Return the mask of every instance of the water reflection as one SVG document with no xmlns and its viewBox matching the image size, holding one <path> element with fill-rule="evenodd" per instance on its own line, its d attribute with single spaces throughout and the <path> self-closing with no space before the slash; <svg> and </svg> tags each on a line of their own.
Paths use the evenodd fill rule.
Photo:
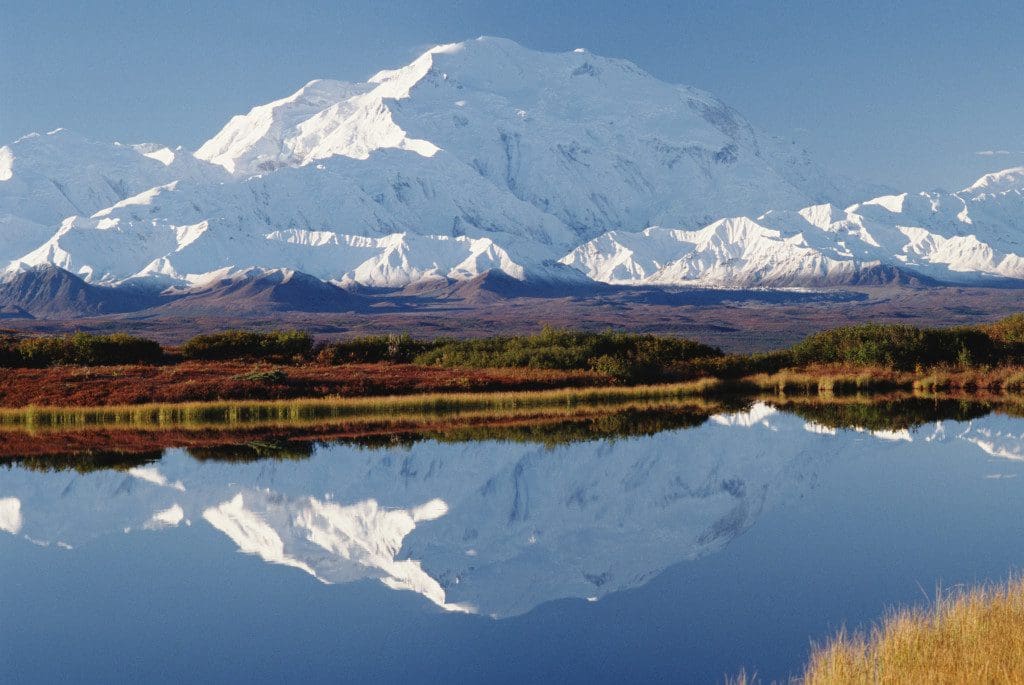
<svg viewBox="0 0 1024 685">
<path fill-rule="evenodd" d="M 38 544 L 75 548 L 103 535 L 204 525 L 219 531 L 238 550 L 272 564 L 293 567 L 327 584 L 374 578 L 392 589 L 415 592 L 442 609 L 503 617 L 521 614 L 548 600 L 575 597 L 595 600 L 647 582 L 671 565 L 717 553 L 774 507 L 801 499 L 827 477 L 830 464 L 872 450 L 902 457 L 950 446 L 970 456 L 1024 459 L 1024 422 L 983 405 L 951 401 L 911 400 L 886 403 L 756 403 L 740 410 L 711 413 L 692 408 L 638 410 L 584 420 L 316 440 L 280 436 L 237 444 L 202 443 L 185 449 L 106 451 L 24 457 L 0 472 L 0 529 Z"/>
</svg>

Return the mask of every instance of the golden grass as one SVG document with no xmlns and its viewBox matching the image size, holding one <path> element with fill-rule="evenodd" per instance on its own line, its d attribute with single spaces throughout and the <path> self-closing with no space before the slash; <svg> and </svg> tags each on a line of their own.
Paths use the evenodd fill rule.
<svg viewBox="0 0 1024 685">
<path fill-rule="evenodd" d="M 228 401 L 86 407 L 30 407 L 0 410 L 0 429 L 53 430 L 100 428 L 188 428 L 321 423 L 339 421 L 432 417 L 486 417 L 505 418 L 528 412 L 534 415 L 553 416 L 573 414 L 581 408 L 604 406 L 619 409 L 654 406 L 660 403 L 697 398 L 714 390 L 722 382 L 713 380 L 700 380 L 683 383 L 647 386 L 561 389 L 557 390 L 475 393 L 441 393 L 380 397 L 330 398 L 256 401 Z"/>
<path fill-rule="evenodd" d="M 783 395 L 849 395 L 859 393 L 869 393 L 886 392 L 897 390 L 911 390 L 913 386 L 912 381 L 906 376 L 883 370 L 863 370 L 855 373 L 833 370 L 827 369 L 785 370 L 770 374 L 758 374 L 747 377 L 742 380 L 762 391 Z"/>
<path fill-rule="evenodd" d="M 893 613 L 868 634 L 840 634 L 827 644 L 813 650 L 802 681 L 806 685 L 910 683 L 949 684 L 958 683 L 1024 683 L 1024 580 L 1018 579 L 1005 585 L 984 587 L 939 596 L 931 609 L 902 609 Z"/>
<path fill-rule="evenodd" d="M 914 380 L 913 386 L 916 391 L 939 393 L 958 390 L 976 393 L 988 393 L 1010 395 L 1018 395 L 1024 392 L 1024 371 L 1018 367 L 1003 367 L 983 370 L 938 370 L 919 377 Z"/>
<path fill-rule="evenodd" d="M 937 368 L 927 371 L 901 372 L 879 367 L 861 367 L 837 365 L 814 365 L 804 368 L 786 369 L 773 373 L 754 374 L 741 379 L 736 385 L 743 384 L 758 391 L 783 396 L 816 396 L 873 395 L 897 392 L 913 393 L 918 396 L 963 396 L 1017 397 L 1024 394 L 1024 368 L 1013 366 L 973 369 L 953 368 Z"/>
</svg>

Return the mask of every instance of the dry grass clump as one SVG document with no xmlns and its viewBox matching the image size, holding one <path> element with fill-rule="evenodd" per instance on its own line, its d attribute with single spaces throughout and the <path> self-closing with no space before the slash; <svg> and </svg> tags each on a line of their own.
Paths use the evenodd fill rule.
<svg viewBox="0 0 1024 685">
<path fill-rule="evenodd" d="M 818 364 L 799 368 L 783 369 L 774 373 L 760 373 L 740 379 L 758 391 L 785 396 L 833 396 L 878 394 L 901 391 L 927 395 L 958 393 L 977 395 L 1010 396 L 1024 394 L 1024 367 L 1014 366 L 969 368 L 952 366 L 942 366 L 911 371 L 900 371 L 874 366 L 860 367 L 848 364 Z"/>
<path fill-rule="evenodd" d="M 914 389 L 919 392 L 930 393 L 940 393 L 952 391 L 961 391 L 970 393 L 1019 394 L 1024 390 L 1024 369 L 1015 366 L 975 369 L 953 368 L 938 368 L 914 380 Z"/>
<path fill-rule="evenodd" d="M 786 395 L 852 395 L 860 393 L 873 393 L 897 390 L 909 390 L 911 386 L 907 374 L 903 374 L 879 367 L 857 367 L 849 365 L 816 365 L 797 369 L 785 369 L 775 373 L 756 374 L 745 379 L 762 391 Z"/>
<path fill-rule="evenodd" d="M 1024 371 L 1017 370 L 1007 372 L 1003 383 L 1003 387 L 1007 393 L 1019 394 L 1024 392 Z"/>
<path fill-rule="evenodd" d="M 939 596 L 931 609 L 902 609 L 893 613 L 869 633 L 840 634 L 827 644 L 814 649 L 802 681 L 808 685 L 829 685 L 843 683 L 1024 683 L 1024 580 L 1018 579 L 1005 585 L 989 586 Z"/>
</svg>

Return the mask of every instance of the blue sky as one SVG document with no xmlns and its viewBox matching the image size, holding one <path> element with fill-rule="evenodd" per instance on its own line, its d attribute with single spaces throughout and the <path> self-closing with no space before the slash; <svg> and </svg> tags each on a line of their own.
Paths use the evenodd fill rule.
<svg viewBox="0 0 1024 685">
<path fill-rule="evenodd" d="M 762 129 L 798 141 L 831 170 L 908 189 L 962 186 L 983 172 L 1024 163 L 1024 3 L 907 1 L 898 3 L 760 2 L 567 1 L 441 2 L 416 1 L 304 3 L 256 0 L 245 2 L 15 2 L 0 0 L 0 141 L 7 142 L 23 134 L 63 126 L 100 139 L 161 142 L 196 147 L 236 113 L 287 94 L 314 77 L 362 80 L 379 69 L 400 66 L 431 45 L 485 35 L 505 36 L 532 48 L 561 51 L 583 46 L 598 54 L 629 59 L 663 80 L 698 86 L 717 94 Z M 1007 154 L 978 155 L 985 150 Z"/>
</svg>

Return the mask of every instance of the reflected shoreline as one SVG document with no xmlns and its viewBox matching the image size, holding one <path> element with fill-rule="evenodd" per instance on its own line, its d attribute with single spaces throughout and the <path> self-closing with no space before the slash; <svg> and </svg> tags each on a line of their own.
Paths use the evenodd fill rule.
<svg viewBox="0 0 1024 685">
<path fill-rule="evenodd" d="M 820 398 L 771 396 L 762 398 L 666 399 L 636 402 L 525 408 L 517 410 L 424 413 L 420 416 L 371 416 L 325 421 L 278 421 L 254 425 L 143 427 L 132 425 L 53 428 L 41 431 L 0 429 L 0 465 L 45 471 L 75 470 L 83 473 L 104 469 L 124 470 L 158 461 L 167 449 L 180 448 L 196 460 L 244 463 L 265 460 L 298 460 L 310 458 L 317 445 L 330 444 L 377 450 L 412 447 L 419 442 L 458 443 L 485 441 L 537 444 L 547 448 L 580 442 L 633 438 L 698 427 L 717 414 L 746 410 L 759 402 L 804 419 L 808 424 L 831 430 L 902 431 L 944 420 L 967 421 L 994 413 L 1024 418 L 1024 404 L 964 399 L 910 396 Z"/>
</svg>

